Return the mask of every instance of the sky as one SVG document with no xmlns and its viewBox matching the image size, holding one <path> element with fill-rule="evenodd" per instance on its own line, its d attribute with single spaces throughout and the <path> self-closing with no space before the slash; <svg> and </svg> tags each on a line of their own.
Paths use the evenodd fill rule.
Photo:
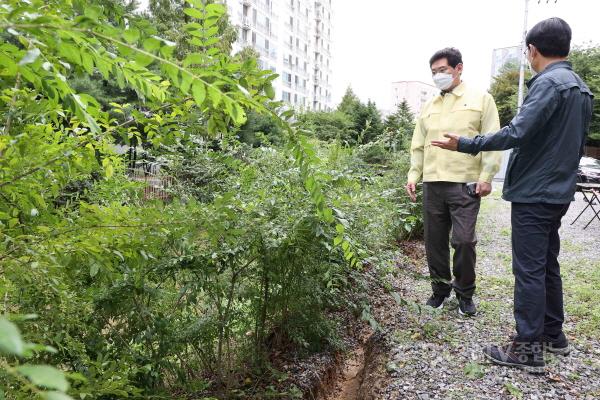
<svg viewBox="0 0 600 400">
<path fill-rule="evenodd" d="M 389 110 L 392 106 L 391 82 L 403 80 L 417 80 L 432 84 L 428 61 L 435 51 L 445 47 L 456 47 L 462 52 L 464 68 L 463 81 L 485 90 L 490 84 L 492 53 L 494 48 L 514 46 L 520 44 L 523 31 L 525 0 L 333 0 L 333 99 L 337 105 L 348 86 L 364 101 L 368 99 L 375 101 L 380 109 Z M 549 17 L 561 17 L 570 24 L 573 33 L 572 45 L 591 43 L 600 44 L 600 0 L 539 0 L 529 0 L 528 28 Z"/>
</svg>

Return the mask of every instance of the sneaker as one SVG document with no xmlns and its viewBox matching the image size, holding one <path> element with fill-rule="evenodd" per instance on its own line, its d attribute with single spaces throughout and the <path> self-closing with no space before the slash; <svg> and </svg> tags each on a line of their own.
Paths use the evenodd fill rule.
<svg viewBox="0 0 600 400">
<path fill-rule="evenodd" d="M 476 315 L 477 311 L 476 307 L 472 299 L 470 298 L 464 298 L 460 296 L 456 296 L 458 297 L 458 311 L 460 315 L 467 316 L 472 316 Z"/>
<path fill-rule="evenodd" d="M 558 336 L 555 337 L 547 335 L 542 335 L 542 343 L 545 350 L 551 353 L 565 356 L 569 354 L 571 350 L 571 348 L 567 339 L 562 331 Z"/>
<path fill-rule="evenodd" d="M 487 346 L 483 351 L 485 357 L 495 364 L 499 365 L 519 368 L 533 374 L 543 374 L 545 371 L 544 355 L 541 343 L 528 343 L 514 341 L 506 346 Z"/>
<path fill-rule="evenodd" d="M 444 304 L 445 299 L 449 296 L 439 295 L 434 294 L 427 300 L 426 305 L 431 307 L 435 309 L 442 309 Z"/>
</svg>

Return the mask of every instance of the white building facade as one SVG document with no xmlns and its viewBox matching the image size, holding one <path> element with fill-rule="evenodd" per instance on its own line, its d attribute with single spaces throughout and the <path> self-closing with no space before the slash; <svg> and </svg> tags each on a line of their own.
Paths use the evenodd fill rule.
<svg viewBox="0 0 600 400">
<path fill-rule="evenodd" d="M 402 103 L 405 99 L 408 104 L 413 114 L 417 117 L 420 113 L 425 103 L 441 92 L 435 86 L 419 81 L 398 81 L 392 83 L 392 102 L 395 107 Z"/>
<path fill-rule="evenodd" d="M 285 101 L 295 108 L 314 110 L 330 110 L 332 105 L 332 71 L 331 67 L 332 25 L 332 0 L 226 0 L 232 24 L 239 26 L 239 35 L 232 51 L 236 52 L 246 47 L 253 47 L 260 55 L 260 64 L 263 69 L 270 69 L 280 76 L 273 82 L 277 100 Z"/>
</svg>

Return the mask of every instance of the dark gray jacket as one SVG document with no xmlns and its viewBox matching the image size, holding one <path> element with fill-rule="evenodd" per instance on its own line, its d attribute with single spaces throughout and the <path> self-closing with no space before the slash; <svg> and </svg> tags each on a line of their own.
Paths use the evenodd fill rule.
<svg viewBox="0 0 600 400">
<path fill-rule="evenodd" d="M 591 121 L 593 96 L 588 87 L 572 69 L 570 63 L 565 60 L 551 64 L 527 83 L 529 90 L 519 114 L 509 124 L 493 135 L 479 136 L 472 139 L 461 137 L 458 146 L 458 151 L 466 153 L 476 154 L 481 151 L 487 151 L 512 149 L 506 173 L 503 191 L 503 198 L 510 202 L 564 204 L 572 201 L 576 186 L 577 170 Z"/>
</svg>

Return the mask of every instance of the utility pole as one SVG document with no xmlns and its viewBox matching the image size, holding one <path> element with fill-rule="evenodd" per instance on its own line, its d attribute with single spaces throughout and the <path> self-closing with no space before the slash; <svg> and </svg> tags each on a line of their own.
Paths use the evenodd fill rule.
<svg viewBox="0 0 600 400">
<path fill-rule="evenodd" d="M 529 6 L 529 0 L 524 0 L 524 19 L 522 39 L 521 48 L 520 60 L 519 77 L 518 98 L 517 109 L 517 114 L 520 112 L 523 101 L 524 95 L 524 77 L 526 61 L 526 53 L 527 49 L 526 44 L 527 26 Z M 547 5 L 551 0 L 546 0 Z M 538 0 L 539 5 L 542 0 Z M 554 0 L 555 5 L 558 0 Z"/>
<path fill-rule="evenodd" d="M 528 12 L 529 0 L 525 0 L 524 19 L 521 47 L 520 61 L 519 76 L 518 99 L 517 108 L 517 114 L 519 113 L 523 102 L 524 78 L 525 67 L 526 59 L 526 49 L 527 51 L 526 42 L 527 26 Z"/>
</svg>

